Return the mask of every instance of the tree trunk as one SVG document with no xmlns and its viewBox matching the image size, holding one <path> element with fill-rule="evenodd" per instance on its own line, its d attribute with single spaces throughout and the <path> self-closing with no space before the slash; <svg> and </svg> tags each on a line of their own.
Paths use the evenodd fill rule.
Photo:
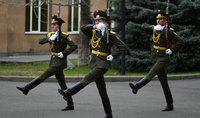
<svg viewBox="0 0 200 118">
<path fill-rule="evenodd" d="M 87 36 L 82 33 L 84 32 L 80 31 L 79 39 L 80 39 L 78 43 L 78 66 L 86 65 L 88 64 L 89 56 L 89 40 Z M 90 7 L 89 9 L 90 4 L 90 0 L 84 0 L 83 2 L 82 0 L 81 7 L 81 27 L 84 24 L 88 24 L 89 16 Z"/>
</svg>

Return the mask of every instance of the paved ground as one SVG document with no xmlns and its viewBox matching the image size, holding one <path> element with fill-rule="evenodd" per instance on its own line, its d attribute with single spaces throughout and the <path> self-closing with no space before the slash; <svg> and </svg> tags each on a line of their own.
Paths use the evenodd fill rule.
<svg viewBox="0 0 200 118">
<path fill-rule="evenodd" d="M 43 83 L 29 93 L 29 95 L 25 96 L 14 87 L 18 86 L 22 86 L 27 83 L 21 82 L 14 82 L 0 81 L 0 118 L 103 118 L 104 114 L 103 108 L 97 91 L 95 83 L 90 84 L 76 95 L 73 97 L 75 102 L 75 110 L 73 111 L 63 112 L 59 110 L 64 107 L 66 103 L 62 99 L 62 97 L 57 93 L 58 85 L 56 82 L 47 82 Z M 200 79 L 195 79 L 193 80 L 170 80 L 169 83 L 173 94 L 175 107 L 175 111 L 169 112 L 164 112 L 160 111 L 165 107 L 165 102 L 164 97 L 159 81 L 152 81 L 146 86 L 139 91 L 137 95 L 133 95 L 130 90 L 128 86 L 128 82 L 107 82 L 107 87 L 112 105 L 114 118 L 200 118 L 200 111 L 200 89 L 199 82 L 200 84 Z M 75 83 L 68 83 L 69 87 L 70 86 Z"/>
</svg>

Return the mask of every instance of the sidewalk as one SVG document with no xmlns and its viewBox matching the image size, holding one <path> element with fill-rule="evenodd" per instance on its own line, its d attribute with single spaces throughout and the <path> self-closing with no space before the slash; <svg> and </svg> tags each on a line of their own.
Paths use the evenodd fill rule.
<svg viewBox="0 0 200 118">
<path fill-rule="evenodd" d="M 25 63 L 39 61 L 49 61 L 51 56 L 50 54 L 46 54 L 42 55 L 21 55 L 17 56 L 19 55 L 13 56 L 4 56 L 0 57 L 0 62 L 16 62 Z M 78 58 L 78 54 L 74 53 L 71 54 L 67 57 L 70 59 L 76 59 Z"/>
</svg>

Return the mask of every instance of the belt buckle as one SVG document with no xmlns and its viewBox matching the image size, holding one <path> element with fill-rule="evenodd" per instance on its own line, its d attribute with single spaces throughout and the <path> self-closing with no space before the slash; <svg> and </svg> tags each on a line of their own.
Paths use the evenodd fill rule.
<svg viewBox="0 0 200 118">
<path fill-rule="evenodd" d="M 97 52 L 97 56 L 100 54 L 99 49 Z"/>
</svg>

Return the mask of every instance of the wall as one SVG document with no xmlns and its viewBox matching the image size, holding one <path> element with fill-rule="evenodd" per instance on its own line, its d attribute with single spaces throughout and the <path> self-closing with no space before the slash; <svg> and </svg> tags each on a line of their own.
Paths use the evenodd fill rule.
<svg viewBox="0 0 200 118">
<path fill-rule="evenodd" d="M 107 0 L 90 0 L 91 4 L 90 3 L 91 8 L 90 6 L 90 11 L 93 12 L 96 10 L 103 10 L 107 9 Z"/>
<path fill-rule="evenodd" d="M 48 44 L 42 45 L 38 44 L 39 39 L 46 36 L 48 34 L 25 34 L 25 6 L 19 6 L 8 4 L 10 5 L 2 4 L 1 2 L 0 7 L 0 34 L 1 38 L 0 39 L 0 54 L 18 53 L 41 52 L 45 52 L 49 51 L 49 49 Z M 107 0 L 91 0 L 91 10 L 89 11 L 94 11 L 98 9 L 106 9 L 107 5 Z M 67 32 L 68 24 L 67 25 L 68 19 L 68 7 L 64 6 L 66 7 L 61 7 L 61 17 L 66 23 L 62 25 L 62 31 Z M 55 5 L 51 6 L 50 7 L 50 13 L 49 20 L 51 23 L 51 16 L 59 14 L 58 13 L 58 9 L 59 7 Z M 25 0 L 4 0 L 5 3 L 12 3 L 25 4 Z M 79 35 L 77 34 L 70 34 L 70 37 L 75 41 L 76 45 L 79 40 Z M 53 2 L 57 2 L 57 3 L 61 0 L 53 0 Z M 50 28 L 49 26 L 49 31 L 51 31 L 51 26 Z M 50 26 L 50 22 L 49 25 Z"/>
</svg>

